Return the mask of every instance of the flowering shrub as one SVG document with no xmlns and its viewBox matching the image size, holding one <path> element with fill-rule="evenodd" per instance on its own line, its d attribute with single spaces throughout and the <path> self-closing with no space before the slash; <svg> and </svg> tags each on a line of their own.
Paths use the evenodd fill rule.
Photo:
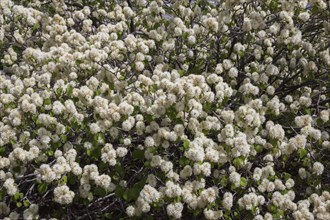
<svg viewBox="0 0 330 220">
<path fill-rule="evenodd" d="M 330 219 L 330 119 L 330 2 L 323 0 L 231 0 L 221 1 L 187 0 L 165 1 L 129 0 L 125 1 L 79 0 L 0 0 L 0 218 L 5 219 L 181 219 L 310 219 Z"/>
</svg>

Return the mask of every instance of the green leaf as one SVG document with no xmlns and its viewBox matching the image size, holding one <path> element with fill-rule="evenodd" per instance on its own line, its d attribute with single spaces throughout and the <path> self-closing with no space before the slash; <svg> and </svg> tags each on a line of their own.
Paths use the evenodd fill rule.
<svg viewBox="0 0 330 220">
<path fill-rule="evenodd" d="M 119 173 L 119 176 L 124 176 L 125 174 L 125 170 L 122 165 L 118 164 L 115 166 L 115 170 L 118 175 Z"/>
<path fill-rule="evenodd" d="M 306 158 L 303 158 L 302 162 L 304 163 L 302 165 L 305 167 L 309 167 L 311 163 L 310 159 L 308 157 L 304 157 Z"/>
<path fill-rule="evenodd" d="M 117 186 L 115 190 L 115 195 L 120 198 L 123 198 L 123 195 L 125 191 L 125 189 L 120 186 Z"/>
<path fill-rule="evenodd" d="M 179 160 L 179 163 L 181 167 L 183 167 L 187 165 L 189 165 L 190 161 L 189 159 L 185 157 L 181 157 Z"/>
<path fill-rule="evenodd" d="M 53 150 L 50 149 L 46 151 L 46 154 L 49 156 L 53 156 L 54 153 Z"/>
<path fill-rule="evenodd" d="M 21 166 L 15 166 L 13 169 L 14 172 L 19 173 L 21 170 Z"/>
<path fill-rule="evenodd" d="M 102 197 L 106 196 L 107 193 L 105 189 L 101 187 L 96 187 L 94 190 L 94 194 L 98 196 Z"/>
<path fill-rule="evenodd" d="M 205 111 L 205 112 L 209 112 L 210 111 L 212 107 L 212 103 L 206 102 L 203 106 L 203 107 Z"/>
<path fill-rule="evenodd" d="M 242 187 L 246 187 L 247 185 L 247 181 L 245 177 L 241 177 L 240 184 Z"/>
<path fill-rule="evenodd" d="M 5 152 L 6 148 L 5 150 L 5 147 L 0 147 L 0 155 L 3 156 Z"/>
<path fill-rule="evenodd" d="M 59 183 L 60 181 L 60 184 L 66 184 L 67 182 L 67 176 L 65 175 L 60 179 Z"/>
<path fill-rule="evenodd" d="M 42 182 L 44 183 L 40 183 L 37 188 L 39 193 L 42 194 L 43 194 L 47 191 L 48 185 L 49 184 Z"/>
<path fill-rule="evenodd" d="M 226 177 L 222 177 L 220 181 L 220 184 L 224 187 L 226 187 L 228 182 L 228 179 Z"/>
<path fill-rule="evenodd" d="M 137 149 L 133 151 L 133 158 L 141 160 L 144 160 L 144 150 L 141 150 Z"/>
<path fill-rule="evenodd" d="M 170 107 L 169 107 L 166 112 L 166 115 L 172 120 L 176 119 L 177 115 L 177 113 L 174 105 Z"/>
<path fill-rule="evenodd" d="M 73 89 L 72 85 L 68 85 L 66 89 L 66 93 L 69 97 L 72 93 L 73 91 Z"/>
<path fill-rule="evenodd" d="M 20 194 L 19 193 L 15 193 L 17 194 L 13 194 L 15 195 L 13 196 L 15 201 L 16 201 L 20 198 Z"/>
<path fill-rule="evenodd" d="M 284 172 L 284 180 L 286 181 L 291 178 L 291 174 Z"/>
<path fill-rule="evenodd" d="M 82 62 L 83 64 L 83 61 L 81 60 L 76 60 L 75 62 L 78 67 Z"/>
<path fill-rule="evenodd" d="M 189 147 L 190 142 L 188 140 L 184 140 L 183 142 L 183 146 L 184 150 L 187 150 Z"/>
<path fill-rule="evenodd" d="M 278 209 L 275 205 L 270 205 L 268 210 L 272 213 L 276 213 Z"/>
<path fill-rule="evenodd" d="M 51 104 L 51 100 L 49 99 L 45 99 L 44 101 L 44 105 L 50 105 Z"/>
<path fill-rule="evenodd" d="M 28 200 L 24 200 L 23 203 L 24 207 L 29 207 L 30 204 Z"/>
<path fill-rule="evenodd" d="M 263 148 L 261 145 L 255 145 L 255 149 L 257 152 L 258 153 L 262 152 Z"/>
<path fill-rule="evenodd" d="M 153 121 L 154 119 L 152 115 L 145 115 L 144 117 L 147 122 L 149 123 Z"/>
<path fill-rule="evenodd" d="M 105 143 L 105 138 L 104 133 L 96 133 L 95 135 L 94 133 L 93 140 L 94 145 L 103 144 Z"/>
<path fill-rule="evenodd" d="M 75 175 L 71 173 L 69 173 L 67 178 L 67 182 L 68 181 L 70 185 L 74 185 L 77 181 L 77 179 Z"/>
<path fill-rule="evenodd" d="M 57 88 L 55 93 L 57 94 L 55 95 L 59 95 L 57 96 L 61 95 L 61 94 L 63 90 L 61 87 L 59 88 Z"/>
<path fill-rule="evenodd" d="M 92 149 L 91 156 L 97 159 L 101 158 L 101 148 L 100 147 L 96 147 Z"/>
<path fill-rule="evenodd" d="M 275 139 L 270 139 L 269 143 L 270 142 L 275 148 L 278 146 L 278 141 Z"/>
<path fill-rule="evenodd" d="M 141 187 L 135 186 L 137 187 L 133 187 L 129 192 L 129 199 L 130 201 L 134 201 L 138 198 L 140 193 L 142 189 Z"/>
<path fill-rule="evenodd" d="M 241 167 L 242 166 L 244 162 L 244 158 L 238 157 L 239 158 L 235 158 L 233 161 L 234 166 L 237 168 Z"/>
<path fill-rule="evenodd" d="M 113 214 L 111 213 L 107 213 L 104 215 L 106 219 L 113 219 Z"/>
<path fill-rule="evenodd" d="M 299 149 L 298 153 L 299 151 L 299 155 L 300 159 L 303 159 L 308 153 L 309 152 L 305 149 L 301 148 L 302 149 Z"/>
<path fill-rule="evenodd" d="M 66 143 L 67 139 L 67 136 L 63 134 L 59 136 L 61 137 L 60 138 L 62 143 Z"/>
<path fill-rule="evenodd" d="M 154 220 L 154 217 L 150 215 L 147 216 L 143 219 L 150 220 Z"/>
<path fill-rule="evenodd" d="M 16 205 L 18 208 L 22 206 L 22 203 L 21 202 L 17 202 Z"/>
</svg>

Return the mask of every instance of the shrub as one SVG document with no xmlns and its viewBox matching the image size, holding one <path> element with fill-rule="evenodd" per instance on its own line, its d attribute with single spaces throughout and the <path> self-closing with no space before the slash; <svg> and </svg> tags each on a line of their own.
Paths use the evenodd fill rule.
<svg viewBox="0 0 330 220">
<path fill-rule="evenodd" d="M 194 0 L 163 1 L 131 0 L 124 1 L 80 0 L 0 0 L 0 201 L 0 218 L 7 219 L 207 219 L 330 219 L 330 151 L 330 71 L 330 1 L 242 0 L 210 1 Z"/>
</svg>

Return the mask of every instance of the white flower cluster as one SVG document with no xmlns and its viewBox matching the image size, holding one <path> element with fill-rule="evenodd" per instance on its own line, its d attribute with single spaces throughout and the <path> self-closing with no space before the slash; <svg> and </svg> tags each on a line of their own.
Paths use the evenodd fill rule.
<svg viewBox="0 0 330 220">
<path fill-rule="evenodd" d="M 72 191 L 70 191 L 69 187 L 65 185 L 61 186 L 59 186 L 54 189 L 54 199 L 57 203 L 64 204 L 68 204 L 72 203 L 73 199 L 75 195 L 76 194 Z"/>
</svg>

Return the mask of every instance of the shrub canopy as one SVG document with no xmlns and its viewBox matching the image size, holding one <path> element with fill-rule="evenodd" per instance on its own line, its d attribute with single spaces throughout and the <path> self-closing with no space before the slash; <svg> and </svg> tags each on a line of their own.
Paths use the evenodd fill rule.
<svg viewBox="0 0 330 220">
<path fill-rule="evenodd" d="M 330 2 L 323 0 L 227 0 L 223 1 L 185 0 L 168 1 L 132 0 L 123 1 L 83 0 L 0 0 L 0 218 L 7 219 L 187 219 L 310 219 L 330 219 L 330 119 Z"/>
</svg>

